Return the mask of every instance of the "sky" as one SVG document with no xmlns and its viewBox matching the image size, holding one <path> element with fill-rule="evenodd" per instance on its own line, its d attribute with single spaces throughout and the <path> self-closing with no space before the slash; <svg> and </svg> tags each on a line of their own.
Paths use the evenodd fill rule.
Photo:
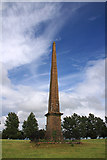
<svg viewBox="0 0 107 160">
<path fill-rule="evenodd" d="M 104 119 L 105 113 L 105 64 L 106 60 L 105 53 L 105 2 L 29 2 L 4 2 L 2 5 L 2 46 L 0 54 L 2 54 L 0 73 L 1 76 L 0 87 L 2 86 L 2 92 L 1 96 L 2 102 L 2 114 L 0 118 L 1 123 L 0 130 L 4 128 L 4 123 L 9 112 L 14 112 L 18 115 L 20 123 L 20 130 L 24 120 L 26 120 L 31 111 L 34 113 L 39 125 L 39 128 L 45 128 L 46 122 L 46 117 L 44 116 L 48 111 L 49 88 L 51 64 L 52 46 L 53 41 L 56 41 L 57 66 L 58 72 L 59 94 L 60 106 L 60 110 L 63 114 L 62 119 L 66 116 L 70 116 L 75 113 L 88 116 L 89 112 L 93 114 Z"/>
</svg>

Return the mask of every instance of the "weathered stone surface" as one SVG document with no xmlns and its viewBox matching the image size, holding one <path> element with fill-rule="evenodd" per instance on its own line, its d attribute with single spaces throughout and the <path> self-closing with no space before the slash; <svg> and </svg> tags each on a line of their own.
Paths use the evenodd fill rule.
<svg viewBox="0 0 107 160">
<path fill-rule="evenodd" d="M 47 117 L 47 121 L 46 134 L 46 138 L 49 140 L 63 140 L 63 137 L 61 131 L 61 117 L 62 113 L 60 113 L 59 107 L 59 103 L 58 86 L 58 82 L 57 69 L 56 52 L 56 45 L 54 41 L 53 44 L 52 55 L 51 70 L 50 85 L 49 102 L 48 108 L 48 112 L 45 116 Z"/>
</svg>

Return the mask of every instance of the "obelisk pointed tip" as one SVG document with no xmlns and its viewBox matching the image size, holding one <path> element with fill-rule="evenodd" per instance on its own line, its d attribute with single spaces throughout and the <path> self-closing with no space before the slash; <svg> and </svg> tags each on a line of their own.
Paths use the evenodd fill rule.
<svg viewBox="0 0 107 160">
<path fill-rule="evenodd" d="M 53 45 L 53 51 L 56 51 L 56 44 L 54 40 Z"/>
</svg>

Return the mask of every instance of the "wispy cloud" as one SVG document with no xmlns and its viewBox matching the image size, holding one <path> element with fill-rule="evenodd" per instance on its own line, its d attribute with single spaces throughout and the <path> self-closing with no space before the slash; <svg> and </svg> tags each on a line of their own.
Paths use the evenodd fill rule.
<svg viewBox="0 0 107 160">
<path fill-rule="evenodd" d="M 101 16 L 93 16 L 88 19 L 90 21 L 94 21 Z"/>
<path fill-rule="evenodd" d="M 48 53 L 48 49 L 51 42 L 56 32 L 56 28 L 58 28 L 62 25 L 54 22 L 58 19 L 60 15 L 60 9 L 61 5 L 54 3 L 53 4 L 47 3 L 3 3 L 4 7 L 5 5 L 6 7 L 3 11 L 3 18 L 2 16 L 3 22 L 3 27 L 2 56 L 2 60 L 5 65 L 6 63 L 7 69 L 11 69 L 18 66 L 29 63 L 35 59 L 37 63 L 39 59 L 42 55 L 43 55 Z M 57 13 L 57 14 L 54 13 L 58 12 Z M 48 31 L 51 30 L 50 32 Z"/>
</svg>

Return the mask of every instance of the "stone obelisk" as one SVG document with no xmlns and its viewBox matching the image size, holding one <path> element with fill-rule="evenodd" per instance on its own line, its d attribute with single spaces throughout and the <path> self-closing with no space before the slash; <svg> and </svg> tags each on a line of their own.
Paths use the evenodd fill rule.
<svg viewBox="0 0 107 160">
<path fill-rule="evenodd" d="M 53 42 L 52 55 L 51 69 L 50 86 L 49 101 L 48 108 L 48 112 L 45 116 L 47 117 L 46 134 L 46 138 L 49 140 L 63 140 L 63 137 L 61 131 L 61 115 L 64 113 L 60 113 L 59 104 L 58 86 L 58 80 L 57 69 L 56 52 L 56 46 L 55 42 Z"/>
</svg>

